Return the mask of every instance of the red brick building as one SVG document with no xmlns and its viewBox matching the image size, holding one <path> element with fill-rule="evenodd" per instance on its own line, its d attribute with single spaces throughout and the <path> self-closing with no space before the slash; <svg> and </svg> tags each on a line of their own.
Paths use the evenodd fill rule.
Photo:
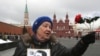
<svg viewBox="0 0 100 56">
<path fill-rule="evenodd" d="M 53 16 L 53 33 L 58 37 L 73 37 L 74 35 L 74 33 L 73 26 L 69 25 L 69 21 L 68 14 L 66 14 L 64 22 L 62 21 L 64 20 L 59 20 L 58 22 L 55 14 Z"/>
<path fill-rule="evenodd" d="M 23 26 L 17 27 L 19 26 L 12 25 L 7 23 L 1 22 L 0 23 L 0 34 L 15 35 L 21 35 L 23 30 Z M 32 26 L 26 26 L 26 28 L 28 32 L 28 33 L 32 35 L 33 33 L 31 27 Z"/>
<path fill-rule="evenodd" d="M 23 34 L 23 26 L 20 26 L 20 27 L 10 24 L 2 22 L 0 22 L 0 38 L 3 38 L 1 37 L 6 36 L 7 39 L 9 35 L 11 38 L 12 38 L 16 36 L 19 37 L 17 36 L 21 37 L 19 36 Z M 27 26 L 26 28 L 29 34 L 32 35 L 33 35 L 33 33 L 31 27 L 32 26 Z"/>
<path fill-rule="evenodd" d="M 9 24 L 2 22 L 0 22 L 0 34 L 4 34 L 11 35 L 18 35 L 22 34 L 22 28 L 20 27 Z"/>
</svg>

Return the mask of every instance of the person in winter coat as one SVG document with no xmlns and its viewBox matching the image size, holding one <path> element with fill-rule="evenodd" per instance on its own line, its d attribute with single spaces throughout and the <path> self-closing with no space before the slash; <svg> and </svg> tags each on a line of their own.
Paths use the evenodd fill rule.
<svg viewBox="0 0 100 56">
<path fill-rule="evenodd" d="M 37 18 L 33 24 L 32 29 L 33 33 L 34 31 L 34 36 L 32 36 L 30 40 L 31 42 L 30 41 L 30 46 L 28 47 L 23 46 L 25 45 L 19 44 L 22 46 L 18 49 L 19 50 L 14 53 L 18 52 L 20 52 L 13 56 L 27 56 L 27 48 L 36 49 L 50 49 L 51 51 L 51 56 L 82 56 L 87 49 L 89 45 L 90 44 L 95 42 L 95 32 L 90 32 L 90 33 L 86 35 L 81 37 L 81 39 L 73 48 L 69 49 L 67 48 L 57 41 L 56 41 L 55 37 L 51 35 L 52 33 L 53 24 L 51 18 L 47 16 L 44 16 Z"/>
</svg>

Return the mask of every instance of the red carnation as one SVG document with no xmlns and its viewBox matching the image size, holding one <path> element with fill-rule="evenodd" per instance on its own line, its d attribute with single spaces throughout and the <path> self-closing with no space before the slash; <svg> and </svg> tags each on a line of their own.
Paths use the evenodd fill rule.
<svg viewBox="0 0 100 56">
<path fill-rule="evenodd" d="M 79 15 L 76 15 L 75 20 L 75 24 L 78 23 L 84 23 L 84 21 L 81 16 L 81 14 L 77 14 Z"/>
</svg>

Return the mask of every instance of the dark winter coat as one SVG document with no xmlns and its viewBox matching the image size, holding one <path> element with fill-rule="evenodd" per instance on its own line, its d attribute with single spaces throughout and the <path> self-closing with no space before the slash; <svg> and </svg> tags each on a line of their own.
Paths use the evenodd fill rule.
<svg viewBox="0 0 100 56">
<path fill-rule="evenodd" d="M 34 48 L 47 49 L 51 49 L 51 56 L 82 56 L 82 55 L 85 51 L 87 49 L 88 45 L 82 43 L 81 40 L 71 49 L 67 49 L 66 47 L 62 45 L 58 42 L 48 41 L 44 43 L 41 43 L 35 40 L 32 40 L 32 44 L 34 44 Z M 25 46 L 23 42 L 21 40 L 18 45 L 18 46 L 15 51 L 14 56 L 27 56 L 27 48 L 31 48 L 31 44 L 30 46 Z"/>
</svg>

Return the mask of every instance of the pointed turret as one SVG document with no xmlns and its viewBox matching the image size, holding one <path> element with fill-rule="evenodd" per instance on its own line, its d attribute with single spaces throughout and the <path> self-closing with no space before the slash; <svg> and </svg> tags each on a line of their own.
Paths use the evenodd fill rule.
<svg viewBox="0 0 100 56">
<path fill-rule="evenodd" d="M 26 2 L 25 13 L 28 13 L 27 3 Z"/>
<path fill-rule="evenodd" d="M 53 18 L 53 22 L 57 23 L 55 22 L 57 22 L 56 18 L 56 14 L 54 12 Z"/>
<path fill-rule="evenodd" d="M 53 18 L 56 19 L 56 17 L 55 12 Z"/>
<path fill-rule="evenodd" d="M 28 11 L 27 3 L 27 0 L 26 1 L 25 11 L 24 18 L 24 25 L 27 26 L 29 25 L 29 21 L 28 23 L 29 20 Z"/>
<path fill-rule="evenodd" d="M 66 16 L 65 23 L 69 25 L 69 20 L 68 17 L 69 19 L 68 13 L 67 11 Z"/>
<path fill-rule="evenodd" d="M 68 21 L 68 13 L 66 13 L 66 18 Z"/>
</svg>

